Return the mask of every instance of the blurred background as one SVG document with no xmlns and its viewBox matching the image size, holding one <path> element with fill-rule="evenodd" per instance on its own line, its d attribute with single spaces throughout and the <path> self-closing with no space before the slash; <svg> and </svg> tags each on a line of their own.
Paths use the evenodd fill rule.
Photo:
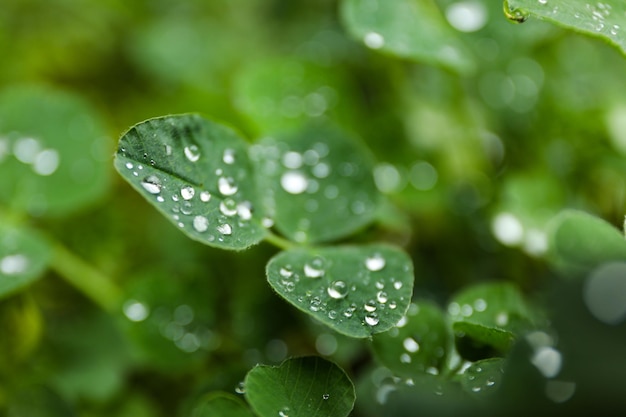
<svg viewBox="0 0 626 417">
<path fill-rule="evenodd" d="M 20 165 L 1 162 L 10 152 L 0 141 L 1 216 L 21 218 L 118 286 L 124 306 L 112 312 L 103 310 L 63 278 L 59 264 L 27 289 L 0 300 L 0 416 L 183 416 L 199 394 L 212 390 L 236 391 L 247 370 L 258 362 L 277 363 L 291 355 L 316 354 L 332 357 L 354 377 L 372 360 L 366 344 L 341 337 L 300 314 L 272 293 L 264 278 L 265 263 L 277 250 L 264 243 L 243 253 L 220 252 L 185 238 L 113 172 L 112 160 L 118 137 L 132 125 L 153 116 L 195 111 L 236 128 L 250 140 L 281 131 L 297 129 L 312 120 L 327 120 L 361 137 L 378 161 L 373 177 L 386 198 L 375 223 L 354 240 L 382 239 L 405 247 L 416 263 L 416 294 L 444 304 L 453 292 L 472 283 L 495 279 L 513 281 L 529 294 L 538 294 L 558 274 L 545 262 L 547 221 L 564 208 L 581 208 L 621 227 L 626 209 L 626 61 L 619 51 L 602 42 L 532 19 L 518 26 L 505 19 L 500 1 L 434 1 L 473 59 L 474 69 L 465 74 L 376 51 L 348 34 L 335 0 L 136 0 L 3 0 L 0 11 L 0 137 L 13 122 L 51 137 L 59 154 L 55 164 L 32 169 L 39 173 L 71 166 L 64 180 L 41 190 L 28 182 Z M 38 106 L 66 109 L 48 114 Z"/>
</svg>

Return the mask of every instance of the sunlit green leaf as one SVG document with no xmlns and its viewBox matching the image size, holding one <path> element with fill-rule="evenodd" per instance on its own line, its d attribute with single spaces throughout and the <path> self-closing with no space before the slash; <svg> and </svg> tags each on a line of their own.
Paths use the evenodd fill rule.
<svg viewBox="0 0 626 417">
<path fill-rule="evenodd" d="M 223 392 L 215 392 L 207 395 L 199 401 L 190 417 L 254 417 L 254 415 L 243 401 L 234 395 Z"/>
<path fill-rule="evenodd" d="M 626 55 L 626 2 L 619 0 L 590 1 L 586 0 L 507 0 L 504 5 L 507 16 L 517 16 L 520 22 L 530 16 L 545 20 L 590 36 L 602 38 L 620 49 Z"/>
<path fill-rule="evenodd" d="M 258 365 L 249 372 L 245 379 L 245 395 L 250 405 L 259 417 L 347 417 L 353 407 L 355 399 L 354 386 L 343 370 L 333 363 L 319 357 L 301 357 L 287 360 L 277 367 Z"/>
<path fill-rule="evenodd" d="M 262 225 L 263 211 L 257 195 L 256 181 L 247 154 L 247 145 L 234 131 L 198 116 L 189 114 L 150 119 L 133 127 L 121 138 L 115 160 L 115 167 L 124 178 L 168 219 L 188 236 L 205 244 L 226 249 L 244 249 L 262 240 L 267 231 Z"/>
<path fill-rule="evenodd" d="M 405 318 L 398 323 L 395 328 L 385 333 L 374 336 L 373 341 L 374 352 L 381 363 L 398 375 L 410 377 L 427 372 L 437 374 L 441 369 L 445 361 L 450 339 L 450 332 L 441 309 L 434 303 L 425 300 L 410 305 Z"/>
<path fill-rule="evenodd" d="M 504 360 L 501 358 L 492 358 L 475 362 L 462 373 L 460 377 L 463 388 L 467 391 L 481 397 L 492 394 L 498 389 L 503 377 L 503 372 Z"/>
<path fill-rule="evenodd" d="M 258 161 L 259 169 L 269 211 L 274 213 L 275 227 L 289 239 L 299 242 L 318 242 L 332 240 L 347 236 L 371 222 L 375 215 L 378 197 L 372 174 L 373 159 L 361 145 L 341 131 L 322 126 L 312 126 L 306 129 L 279 139 L 268 138 L 253 148 L 252 157 Z"/>
<path fill-rule="evenodd" d="M 407 310 L 412 294 L 414 277 L 412 263 L 407 254 L 392 246 L 378 244 L 366 246 L 344 246 L 329 248 L 294 249 L 280 253 L 268 262 L 267 275 L 270 285 L 283 297 L 298 309 L 305 312 L 338 332 L 348 336 L 362 338 L 386 331 L 398 323 Z"/>
<path fill-rule="evenodd" d="M 24 227 L 16 227 L 0 223 L 0 298 L 12 293 L 26 286 L 41 277 L 50 259 L 50 249 L 46 240 L 39 233 Z"/>
<path fill-rule="evenodd" d="M 9 206 L 15 210 L 25 210 L 37 216 L 63 214 L 93 203 L 106 189 L 109 178 L 109 163 L 110 153 L 105 128 L 90 106 L 81 98 L 59 91 L 41 87 L 24 87 L 7 88 L 0 93 L 0 204 Z"/>
<path fill-rule="evenodd" d="M 608 261 L 626 260 L 626 241 L 618 229 L 602 219 L 580 211 L 566 210 L 561 213 L 551 220 L 549 231 L 549 250 L 558 262 L 562 262 L 569 266 L 587 268 L 592 268 Z"/>
<path fill-rule="evenodd" d="M 352 36 L 363 42 L 369 48 L 386 52 L 394 55 L 441 66 L 463 73 L 472 72 L 474 64 L 471 56 L 444 19 L 434 2 L 428 1 L 396 0 L 344 0 L 341 4 L 341 10 L 344 23 Z"/>
</svg>

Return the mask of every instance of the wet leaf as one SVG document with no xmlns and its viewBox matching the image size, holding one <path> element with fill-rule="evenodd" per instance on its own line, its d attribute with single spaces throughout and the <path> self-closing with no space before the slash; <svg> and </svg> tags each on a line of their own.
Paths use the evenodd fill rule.
<svg viewBox="0 0 626 417">
<path fill-rule="evenodd" d="M 587 35 L 601 38 L 620 49 L 622 53 L 626 54 L 626 3 L 620 0 L 589 1 L 585 0 L 508 0 L 508 6 L 505 2 L 505 14 L 516 16 L 532 16 Z"/>
<path fill-rule="evenodd" d="M 355 399 L 355 393 L 353 384 L 343 370 L 331 362 L 319 357 L 290 358 L 277 367 L 258 365 L 249 372 L 245 379 L 246 398 L 254 411 L 260 417 L 339 417 L 348 416 L 354 405 Z"/>
<path fill-rule="evenodd" d="M 22 86 L 3 90 L 0 94 L 0 204 L 8 206 L 17 211 L 26 211 L 37 216 L 63 214 L 74 211 L 91 203 L 105 192 L 109 181 L 109 163 L 110 153 L 105 128 L 88 103 L 71 94 L 47 88 Z"/>
<path fill-rule="evenodd" d="M 199 401 L 199 403 L 194 410 L 191 417 L 254 417 L 254 415 L 243 401 L 234 395 L 223 392 L 215 392 L 207 395 Z"/>
<path fill-rule="evenodd" d="M 400 376 L 412 377 L 426 372 L 438 375 L 444 364 L 451 336 L 442 310 L 434 303 L 425 300 L 411 304 L 404 319 L 399 322 L 396 327 L 385 333 L 374 336 L 372 345 L 377 358 L 385 366 Z"/>
<path fill-rule="evenodd" d="M 373 164 L 370 155 L 360 144 L 341 131 L 322 126 L 312 126 L 280 139 L 267 139 L 253 148 L 252 155 L 259 165 L 259 172 L 263 173 L 263 189 L 266 194 L 266 204 L 274 215 L 276 228 L 290 239 L 299 242 L 319 242 L 333 240 L 347 236 L 362 228 L 373 220 L 378 202 L 378 195 L 372 175 Z"/>
<path fill-rule="evenodd" d="M 468 392 L 476 395 L 480 397 L 493 394 L 498 389 L 503 377 L 503 372 L 504 360 L 501 358 L 492 358 L 475 362 L 461 374 L 460 378 L 463 388 Z"/>
<path fill-rule="evenodd" d="M 626 241 L 618 229 L 602 219 L 580 211 L 566 210 L 552 219 L 549 228 L 549 251 L 556 261 L 564 263 L 569 266 L 590 269 L 607 261 L 626 260 Z"/>
<path fill-rule="evenodd" d="M 342 334 L 353 337 L 362 338 L 386 331 L 398 323 L 407 310 L 411 299 L 413 287 L 413 267 L 410 258 L 398 248 L 386 245 L 377 244 L 366 246 L 342 246 L 330 248 L 300 248 L 282 252 L 269 261 L 267 268 L 267 275 L 270 285 L 284 298 L 297 308 L 303 311 Z"/>
<path fill-rule="evenodd" d="M 151 119 L 134 126 L 121 138 L 115 160 L 115 167 L 126 180 L 170 221 L 189 237 L 208 245 L 225 249 L 243 249 L 259 242 L 267 233 L 262 224 L 263 211 L 258 199 L 256 182 L 252 167 L 248 159 L 246 142 L 230 129 L 193 114 L 186 114 Z"/>
<path fill-rule="evenodd" d="M 426 1 L 398 0 L 344 0 L 341 4 L 343 22 L 352 36 L 361 41 L 369 48 L 389 53 L 397 56 L 444 67 L 460 73 L 467 73 L 473 71 L 474 63 L 471 56 L 444 19 L 434 2 Z"/>
<path fill-rule="evenodd" d="M 0 223 L 0 298 L 4 297 L 27 286 L 42 276 L 50 258 L 50 249 L 46 240 L 40 235 L 34 231 L 23 227 L 17 227 Z"/>
</svg>

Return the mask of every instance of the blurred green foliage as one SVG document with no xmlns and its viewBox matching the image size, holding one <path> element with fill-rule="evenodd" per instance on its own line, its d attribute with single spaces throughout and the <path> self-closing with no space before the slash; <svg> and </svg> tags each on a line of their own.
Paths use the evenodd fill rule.
<svg viewBox="0 0 626 417">
<path fill-rule="evenodd" d="M 434 415 L 453 415 L 465 406 L 468 394 L 428 373 L 409 381 L 394 374 L 397 358 L 386 367 L 378 347 L 388 341 L 375 339 L 373 356 L 368 342 L 350 340 L 319 324 L 278 298 L 264 280 L 265 264 L 278 250 L 264 243 L 242 253 L 225 252 L 188 239 L 113 172 L 112 156 L 120 134 L 141 120 L 172 113 L 198 112 L 237 128 L 250 140 L 297 131 L 310 122 L 329 122 L 361 139 L 374 155 L 374 182 L 384 197 L 374 225 L 358 232 L 355 241 L 388 241 L 404 248 L 415 264 L 414 300 L 423 300 L 439 322 L 454 295 L 485 281 L 511 284 L 548 315 L 551 329 L 518 339 L 504 361 L 507 371 L 500 377 L 500 359 L 489 359 L 485 367 L 496 371 L 501 390 L 482 399 L 486 410 L 514 403 L 516 412 L 595 413 L 621 406 L 625 320 L 609 324 L 597 319 L 583 294 L 605 276 L 596 269 L 594 281 L 561 279 L 582 276 L 603 262 L 606 250 L 576 246 L 576 239 L 616 240 L 611 250 L 623 253 L 617 230 L 626 211 L 626 62 L 616 47 L 534 18 L 556 19 L 534 11 L 523 25 L 513 25 L 504 16 L 501 2 L 437 0 L 422 1 L 469 58 L 460 75 L 447 69 L 458 65 L 378 47 L 381 40 L 351 26 L 350 1 L 320 0 L 139 0 L 3 0 L 0 13 L 0 280 L 15 280 L 0 288 L 0 416 L 188 416 L 209 391 L 235 392 L 247 373 L 256 363 L 277 364 L 291 356 L 318 354 L 339 363 L 358 388 L 354 416 L 405 415 L 416 408 Z M 441 334 L 437 341 L 445 355 L 434 358 L 427 348 L 414 364 L 456 370 L 463 364 L 451 345 L 453 336 Z M 583 210 L 607 221 L 616 231 L 585 218 L 578 229 L 575 215 L 566 218 L 568 229 L 554 231 L 549 220 L 566 208 Z M 36 135 L 38 159 L 18 159 L 15 144 Z M 553 376 L 541 363 L 555 351 L 563 357 L 561 373 Z M 471 393 L 480 363 L 475 361 L 460 383 Z M 596 12 L 619 2 L 592 2 Z M 552 260 L 554 240 L 560 241 L 560 259 Z M 36 262 L 27 264 L 16 253 L 27 253 Z M 425 332 L 416 318 L 412 336 Z M 609 42 L 624 46 L 622 37 Z"/>
</svg>

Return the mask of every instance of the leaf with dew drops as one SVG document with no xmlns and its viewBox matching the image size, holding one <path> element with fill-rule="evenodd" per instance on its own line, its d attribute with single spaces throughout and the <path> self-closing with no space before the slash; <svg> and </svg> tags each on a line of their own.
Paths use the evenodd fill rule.
<svg viewBox="0 0 626 417">
<path fill-rule="evenodd" d="M 426 300 L 411 303 L 405 316 L 390 331 L 374 336 L 372 345 L 375 355 L 382 364 L 399 376 L 412 377 L 426 373 L 437 375 L 442 370 L 447 356 L 451 338 L 451 334 L 443 312 L 435 303 Z"/>
<path fill-rule="evenodd" d="M 335 364 L 320 357 L 311 356 L 288 359 L 278 366 L 258 365 L 249 372 L 245 379 L 246 399 L 256 414 L 260 417 L 344 417 L 349 415 L 354 405 L 355 399 L 355 391 L 352 383 L 344 371 Z"/>
<path fill-rule="evenodd" d="M 267 264 L 267 277 L 270 284 L 275 291 L 298 309 L 310 315 L 340 333 L 354 338 L 363 338 L 389 330 L 399 322 L 407 311 L 412 296 L 414 276 L 412 263 L 408 255 L 396 247 L 380 244 L 360 246 L 341 246 L 330 248 L 298 248 L 279 253 Z"/>
<path fill-rule="evenodd" d="M 51 250 L 45 238 L 32 230 L 0 223 L 0 299 L 27 286 L 42 276 L 51 255 Z"/>
<path fill-rule="evenodd" d="M 507 17 L 514 16 L 535 17 L 590 36 L 601 38 L 617 48 L 626 56 L 626 2 L 619 0 L 590 1 L 586 0 L 506 0 L 504 6 Z"/>
<path fill-rule="evenodd" d="M 373 165 L 372 158 L 366 149 L 354 139 L 340 130 L 322 125 L 308 127 L 297 132 L 275 138 L 267 138 L 252 148 L 251 154 L 263 176 L 261 180 L 265 191 L 265 201 L 269 212 L 273 213 L 276 229 L 295 242 L 316 242 L 329 241 L 348 236 L 372 221 L 375 215 L 379 196 L 372 175 Z"/>
<path fill-rule="evenodd" d="M 447 23 L 434 3 L 429 1 L 395 0 L 343 0 L 341 4 L 341 13 L 344 24 L 353 37 L 360 40 L 370 49 L 379 50 L 404 58 L 436 65 L 461 73 L 471 73 L 475 66 L 472 56 Z"/>
<path fill-rule="evenodd" d="M 184 114 L 151 119 L 135 125 L 120 139 L 115 161 L 116 170 L 145 198 L 172 223 L 188 236 L 207 245 L 227 249 L 244 249 L 262 240 L 266 234 L 263 211 L 258 195 L 256 181 L 250 161 L 246 142 L 231 129 L 193 114 Z"/>
<path fill-rule="evenodd" d="M 503 375 L 504 359 L 500 358 L 491 358 L 475 362 L 466 369 L 460 376 L 460 380 L 463 387 L 468 393 L 482 397 L 490 395 L 497 391 L 502 381 Z"/>
<path fill-rule="evenodd" d="M 223 392 L 212 392 L 201 398 L 195 406 L 191 416 L 194 417 L 254 417 L 254 415 L 245 403 L 239 398 L 231 394 Z"/>
<path fill-rule="evenodd" d="M 25 85 L 6 88 L 0 92 L 0 203 L 16 211 L 24 211 L 37 216 L 55 216 L 68 214 L 88 205 L 106 192 L 109 182 L 109 166 L 110 150 L 105 126 L 91 106 L 81 98 L 67 92 L 46 87 Z"/>
</svg>

